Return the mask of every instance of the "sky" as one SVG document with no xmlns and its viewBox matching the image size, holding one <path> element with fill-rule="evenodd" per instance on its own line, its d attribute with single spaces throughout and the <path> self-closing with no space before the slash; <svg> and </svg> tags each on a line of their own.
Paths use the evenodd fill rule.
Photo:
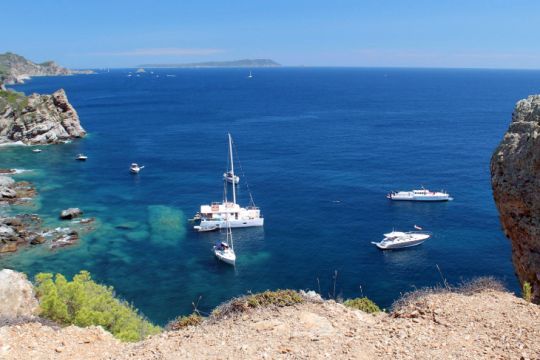
<svg viewBox="0 0 540 360">
<path fill-rule="evenodd" d="M 429 67 L 476 68 L 540 68 L 540 50 L 537 27 L 540 1 L 536 0 L 377 0 L 287 0 L 244 1 L 228 0 L 162 0 L 107 0 L 26 0 L 22 1 L 2 1 L 1 12 L 0 52 L 11 51 L 37 62 L 54 60 L 64 66 L 79 68 L 134 67 L 140 64 L 155 63 L 181 63 L 252 58 L 269 58 L 287 66 Z"/>
</svg>

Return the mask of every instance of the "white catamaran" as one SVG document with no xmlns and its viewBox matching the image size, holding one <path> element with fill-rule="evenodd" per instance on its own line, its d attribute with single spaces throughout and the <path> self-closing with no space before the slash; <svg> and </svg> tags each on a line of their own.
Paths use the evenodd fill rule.
<svg viewBox="0 0 540 360">
<path fill-rule="evenodd" d="M 232 187 L 232 203 L 224 199 L 222 203 L 215 202 L 210 205 L 201 205 L 199 213 L 196 214 L 194 218 L 198 223 L 193 228 L 198 231 L 210 231 L 215 230 L 229 226 L 233 228 L 264 226 L 264 219 L 261 214 L 260 209 L 254 205 L 251 199 L 252 205 L 247 207 L 242 207 L 236 203 L 236 190 L 234 184 Z M 230 174 L 233 179 L 235 178 L 234 170 L 233 151 L 232 146 L 233 146 L 231 134 L 228 133 L 229 150 Z"/>
</svg>

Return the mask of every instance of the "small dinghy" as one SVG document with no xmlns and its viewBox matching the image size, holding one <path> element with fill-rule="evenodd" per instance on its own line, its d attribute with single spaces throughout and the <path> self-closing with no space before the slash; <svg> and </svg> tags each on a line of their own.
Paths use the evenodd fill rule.
<svg viewBox="0 0 540 360">
<path fill-rule="evenodd" d="M 237 184 L 239 183 L 240 179 L 240 177 L 236 175 L 235 175 L 230 171 L 229 171 L 223 174 L 223 176 L 224 180 L 232 184 L 238 185 Z"/>
<path fill-rule="evenodd" d="M 203 227 L 199 225 L 195 226 L 192 228 L 198 232 L 209 232 L 219 230 L 220 228 L 218 225 L 208 226 Z"/>
<path fill-rule="evenodd" d="M 384 239 L 379 242 L 372 242 L 372 244 L 376 245 L 379 249 L 384 250 L 389 250 L 406 248 L 420 245 L 424 242 L 431 237 L 431 233 L 422 231 L 411 231 L 407 232 L 394 231 L 384 234 Z M 421 230 L 421 228 L 415 225 L 415 229 Z"/>
<path fill-rule="evenodd" d="M 82 154 L 78 154 L 76 158 L 76 160 L 81 161 L 86 161 L 88 157 L 86 155 Z"/>
<path fill-rule="evenodd" d="M 36 148 L 38 149 L 33 149 L 32 152 L 37 153 L 41 153 L 42 151 L 43 150 Z"/>
<path fill-rule="evenodd" d="M 136 163 L 132 163 L 130 167 L 130 172 L 136 174 L 138 174 L 144 167 L 145 166 L 140 166 Z"/>
</svg>

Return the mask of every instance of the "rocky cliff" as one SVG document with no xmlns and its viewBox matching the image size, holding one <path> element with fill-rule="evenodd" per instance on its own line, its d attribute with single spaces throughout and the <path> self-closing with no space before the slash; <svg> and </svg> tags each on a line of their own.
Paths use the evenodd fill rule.
<svg viewBox="0 0 540 360">
<path fill-rule="evenodd" d="M 491 162 L 491 171 L 493 192 L 495 201 L 500 214 L 500 218 L 504 231 L 511 241 L 512 245 L 512 258 L 516 273 L 521 283 L 528 282 L 533 286 L 533 301 L 540 304 L 540 135 L 540 95 L 534 95 L 518 102 L 515 107 L 510 126 L 500 144 L 494 153 Z"/>
<path fill-rule="evenodd" d="M 27 97 L 19 93 L 0 90 L 0 143 L 15 142 L 20 142 L 31 145 L 61 143 L 71 139 L 83 137 L 87 134 L 81 125 L 76 111 L 69 102 L 63 88 L 50 95 L 43 95 L 33 94 Z"/>
</svg>

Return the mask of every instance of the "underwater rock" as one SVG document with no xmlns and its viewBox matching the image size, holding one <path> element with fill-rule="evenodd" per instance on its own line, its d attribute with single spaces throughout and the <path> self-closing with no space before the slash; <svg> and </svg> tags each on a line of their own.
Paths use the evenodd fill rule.
<svg viewBox="0 0 540 360">
<path fill-rule="evenodd" d="M 182 211 L 177 209 L 161 205 L 153 205 L 148 207 L 148 221 L 150 228 L 150 241 L 159 245 L 170 246 L 175 245 L 180 241 L 185 238 L 186 232 L 185 221 L 185 217 Z"/>
</svg>

